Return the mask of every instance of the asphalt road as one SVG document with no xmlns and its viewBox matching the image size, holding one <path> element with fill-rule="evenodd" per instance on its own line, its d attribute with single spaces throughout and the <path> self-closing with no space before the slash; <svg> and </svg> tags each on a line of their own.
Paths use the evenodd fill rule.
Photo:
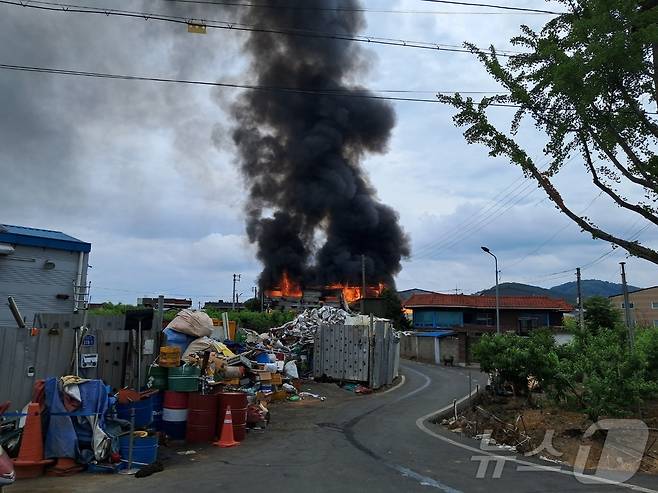
<svg viewBox="0 0 658 493">
<path fill-rule="evenodd" d="M 582 484 L 569 471 L 519 470 L 523 464 L 509 460 L 501 461 L 500 478 L 493 478 L 495 463 L 489 464 L 486 477 L 476 478 L 481 461 L 471 457 L 486 455 L 478 450 L 479 442 L 463 438 L 420 419 L 468 393 L 468 370 L 403 362 L 404 384 L 386 393 L 368 396 L 356 396 L 330 384 L 313 384 L 311 390 L 328 396 L 325 402 L 286 403 L 272 408 L 273 422 L 266 432 L 251 434 L 241 446 L 231 449 L 195 448 L 195 454 L 183 455 L 163 450 L 165 471 L 143 479 L 121 476 L 80 475 L 72 477 L 25 481 L 6 489 L 6 493 L 21 493 L 97 492 L 118 491 L 122 493 L 155 491 L 189 493 L 212 492 L 351 492 L 391 492 L 412 491 L 456 493 L 466 492 L 557 492 L 586 491 L 591 492 L 634 491 L 630 488 L 603 484 Z M 635 491 L 658 491 L 658 477 L 636 477 L 629 481 L 639 486 Z M 485 383 L 483 375 L 473 370 L 473 383 Z"/>
</svg>

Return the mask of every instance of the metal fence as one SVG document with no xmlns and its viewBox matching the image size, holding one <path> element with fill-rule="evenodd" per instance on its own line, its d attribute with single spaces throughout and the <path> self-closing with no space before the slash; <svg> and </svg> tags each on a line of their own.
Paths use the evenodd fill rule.
<svg viewBox="0 0 658 493">
<path fill-rule="evenodd" d="M 83 324 L 82 314 L 36 314 L 33 328 L 21 329 L 15 326 L 0 326 L 0 402 L 11 400 L 13 409 L 20 409 L 30 400 L 34 383 L 40 379 L 73 374 L 75 343 L 75 329 Z M 84 378 L 101 379 L 116 389 L 136 383 L 137 363 L 137 338 L 134 331 L 126 330 L 125 316 L 89 316 L 86 324 L 88 330 L 80 341 L 80 355 L 97 355 L 97 367 L 80 369 L 80 376 Z M 142 358 L 141 373 L 143 382 L 149 365 L 157 355 L 159 344 L 159 332 L 154 321 L 152 326 L 142 332 L 142 346 L 146 353 Z"/>
<path fill-rule="evenodd" d="M 375 389 L 392 383 L 399 373 L 399 339 L 389 322 L 377 321 L 370 325 L 358 325 L 354 326 L 333 324 L 321 325 L 315 336 L 313 371 L 314 377 L 321 377 L 325 376 L 339 380 L 362 382 Z"/>
</svg>

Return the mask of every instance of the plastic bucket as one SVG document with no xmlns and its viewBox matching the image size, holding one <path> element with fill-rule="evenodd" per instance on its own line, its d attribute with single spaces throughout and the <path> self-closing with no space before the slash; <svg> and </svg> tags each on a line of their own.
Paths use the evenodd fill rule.
<svg viewBox="0 0 658 493">
<path fill-rule="evenodd" d="M 133 451 L 132 455 L 133 467 L 138 468 L 146 465 L 151 464 L 157 460 L 158 446 L 158 437 L 154 436 L 140 437 L 134 436 L 133 441 Z M 129 435 L 125 435 L 119 438 L 120 444 L 120 454 L 123 463 L 128 464 L 130 436 Z"/>
<path fill-rule="evenodd" d="M 152 422 L 153 416 L 153 407 L 151 398 L 147 398 L 139 401 L 122 404 L 121 403 L 117 404 L 117 416 L 122 419 L 130 421 L 131 417 L 131 409 L 135 409 L 135 427 L 146 427 Z"/>
<path fill-rule="evenodd" d="M 185 392 L 198 392 L 200 372 L 200 368 L 189 365 L 185 365 L 175 368 L 169 368 L 168 373 L 168 387 L 170 391 Z"/>
</svg>

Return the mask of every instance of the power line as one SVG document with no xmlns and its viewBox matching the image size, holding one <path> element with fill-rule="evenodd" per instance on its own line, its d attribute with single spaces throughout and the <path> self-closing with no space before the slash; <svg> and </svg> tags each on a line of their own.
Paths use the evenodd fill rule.
<svg viewBox="0 0 658 493">
<path fill-rule="evenodd" d="M 229 83 L 169 78 L 140 76 L 81 71 L 42 67 L 7 64 L 0 63 L 0 69 L 2 70 L 82 77 L 134 81 L 142 81 L 215 87 L 295 94 L 314 96 L 328 96 L 383 100 L 405 102 L 440 103 L 437 99 L 389 96 L 381 96 L 367 90 L 353 90 L 347 89 L 343 90 L 298 88 L 270 86 L 239 83 Z M 395 90 L 380 90 L 376 92 L 404 92 Z M 492 104 L 492 106 L 509 107 L 515 106 L 500 104 Z"/>
<path fill-rule="evenodd" d="M 415 260 L 425 258 L 447 248 L 450 248 L 458 243 L 471 234 L 482 229 L 485 223 L 501 216 L 530 195 L 537 189 L 532 187 L 533 182 L 529 180 L 525 176 L 521 176 L 493 198 L 494 202 L 464 223 L 460 224 L 458 230 L 456 227 L 452 231 L 456 234 L 451 237 L 450 232 L 446 233 L 447 238 L 430 243 L 419 249 L 414 256 Z M 506 199 L 501 202 L 496 200 L 496 198 L 506 195 Z M 516 188 L 518 182 L 522 182 L 528 180 L 520 188 Z M 513 193 L 507 194 L 506 191 L 511 188 L 515 188 Z M 565 165 L 570 163 L 574 158 L 571 158 Z M 549 167 L 545 162 L 546 167 L 542 171 Z"/>
<path fill-rule="evenodd" d="M 366 35 L 355 35 L 325 32 L 301 29 L 271 28 L 264 26 L 252 25 L 229 21 L 202 19 L 147 12 L 113 9 L 35 0 L 28 4 L 22 1 L 0 0 L 0 4 L 53 12 L 98 15 L 106 17 L 112 16 L 166 22 L 185 25 L 199 25 L 207 28 L 281 35 L 318 38 L 411 48 L 472 54 L 471 50 L 455 45 L 381 37 Z M 508 57 L 521 53 L 508 50 L 499 50 L 498 55 Z"/>
<path fill-rule="evenodd" d="M 521 263 L 530 256 L 535 254 L 541 250 L 545 246 L 557 237 L 558 235 L 569 227 L 573 225 L 573 221 L 569 221 L 569 222 L 559 229 L 552 235 L 533 250 L 528 253 L 518 260 L 506 265 L 508 269 Z M 582 216 L 601 196 L 603 194 L 603 190 L 599 194 L 594 197 L 584 209 L 580 211 L 578 215 Z"/>
<path fill-rule="evenodd" d="M 566 12 L 561 12 L 538 9 L 515 7 L 494 4 L 478 3 L 473 3 L 460 1 L 438 0 L 419 0 L 424 2 L 465 6 L 486 8 L 529 13 L 534 13 L 556 15 L 561 15 Z"/>
<path fill-rule="evenodd" d="M 451 11 L 417 10 L 381 9 L 351 7 L 328 7 L 304 5 L 282 5 L 262 4 L 247 2 L 240 2 L 224 0 L 160 0 L 170 3 L 225 6 L 230 7 L 238 7 L 291 10 L 304 11 L 339 12 L 374 13 L 401 14 L 445 15 L 507 15 L 514 14 L 518 15 L 537 14 L 544 14 L 543 12 L 539 13 L 527 12 L 503 12 Z"/>
</svg>

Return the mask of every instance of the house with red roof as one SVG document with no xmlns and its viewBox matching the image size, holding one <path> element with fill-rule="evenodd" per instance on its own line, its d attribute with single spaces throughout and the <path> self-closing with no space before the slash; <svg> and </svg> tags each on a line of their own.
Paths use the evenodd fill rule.
<svg viewBox="0 0 658 493">
<path fill-rule="evenodd" d="M 471 351 L 478 338 L 484 333 L 496 333 L 496 296 L 489 296 L 430 293 L 413 295 L 404 304 L 404 309 L 411 312 L 413 328 L 420 333 L 451 330 L 453 337 L 459 338 L 459 361 L 467 362 L 472 360 Z M 563 315 L 573 310 L 573 306 L 561 299 L 556 299 L 543 296 L 499 296 L 499 303 L 501 332 L 514 332 L 521 335 L 528 335 L 531 330 L 545 327 L 559 330 L 563 325 Z"/>
</svg>

